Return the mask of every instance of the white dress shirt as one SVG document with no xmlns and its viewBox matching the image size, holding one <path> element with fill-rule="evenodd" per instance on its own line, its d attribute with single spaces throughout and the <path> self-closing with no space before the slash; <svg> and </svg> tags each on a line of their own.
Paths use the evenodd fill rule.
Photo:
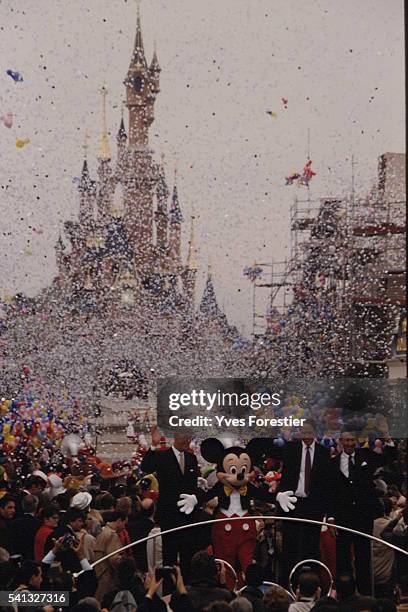
<svg viewBox="0 0 408 612">
<path fill-rule="evenodd" d="M 346 478 L 349 478 L 349 457 L 351 456 L 353 460 L 354 466 L 355 464 L 355 453 L 354 451 L 351 455 L 344 452 L 344 451 L 341 453 L 340 460 L 340 469 L 343 474 Z"/>
<path fill-rule="evenodd" d="M 241 500 L 241 496 L 239 492 L 235 490 L 231 492 L 230 499 L 230 504 L 228 509 L 222 509 L 222 513 L 229 517 L 233 516 L 235 514 L 239 516 L 243 516 L 248 512 L 242 508 Z"/>
<path fill-rule="evenodd" d="M 295 492 L 295 496 L 303 498 L 307 496 L 305 492 L 305 463 L 307 446 L 302 439 L 302 454 L 300 470 L 298 483 L 297 488 Z M 313 441 L 309 447 L 310 451 L 311 467 L 313 467 L 314 456 L 315 450 L 315 441 Z"/>
</svg>

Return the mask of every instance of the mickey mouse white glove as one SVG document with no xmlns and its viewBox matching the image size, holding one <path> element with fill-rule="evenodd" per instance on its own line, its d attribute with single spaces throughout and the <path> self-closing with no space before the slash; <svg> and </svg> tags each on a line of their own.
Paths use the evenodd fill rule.
<svg viewBox="0 0 408 612">
<path fill-rule="evenodd" d="M 180 495 L 180 499 L 177 503 L 177 507 L 178 506 L 180 511 L 186 514 L 190 514 L 191 513 L 198 502 L 196 495 L 192 494 L 182 494 Z"/>
<path fill-rule="evenodd" d="M 284 492 L 279 492 L 276 497 L 276 501 L 277 501 L 284 512 L 289 512 L 289 510 L 293 510 L 298 499 L 294 495 L 294 491 L 286 491 Z"/>
</svg>

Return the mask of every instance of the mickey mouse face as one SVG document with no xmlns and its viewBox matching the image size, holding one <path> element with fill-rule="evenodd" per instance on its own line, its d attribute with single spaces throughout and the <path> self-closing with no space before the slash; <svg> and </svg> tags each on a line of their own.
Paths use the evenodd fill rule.
<svg viewBox="0 0 408 612">
<path fill-rule="evenodd" d="M 217 470 L 217 478 L 224 484 L 226 484 L 235 488 L 239 488 L 248 483 L 252 463 L 248 454 L 244 451 L 238 454 L 227 450 L 222 465 L 223 471 Z"/>
<path fill-rule="evenodd" d="M 212 463 L 218 464 L 216 470 L 218 480 L 225 485 L 238 489 L 248 483 L 252 469 L 254 458 L 252 451 L 254 446 L 254 441 L 250 441 L 245 448 L 235 446 L 225 449 L 221 441 L 214 438 L 208 438 L 202 442 L 200 450 L 203 458 Z"/>
</svg>

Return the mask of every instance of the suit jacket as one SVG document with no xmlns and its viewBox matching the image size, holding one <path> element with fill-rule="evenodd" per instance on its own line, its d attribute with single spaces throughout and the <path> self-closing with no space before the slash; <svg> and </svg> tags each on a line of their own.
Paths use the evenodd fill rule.
<svg viewBox="0 0 408 612">
<path fill-rule="evenodd" d="M 142 516 L 128 520 L 127 528 L 131 541 L 134 542 L 147 537 L 155 525 L 153 519 Z M 148 571 L 147 556 L 147 542 L 137 545 L 132 548 L 133 554 L 135 558 L 138 569 L 147 572 Z"/>
<path fill-rule="evenodd" d="M 374 481 L 374 473 L 377 468 L 390 462 L 395 458 L 397 451 L 394 447 L 386 446 L 383 454 L 378 454 L 369 449 L 363 448 L 356 448 L 355 453 L 353 476 L 348 478 L 341 472 L 341 453 L 331 460 L 332 465 L 330 513 L 339 524 L 350 525 L 357 521 L 371 523 L 373 519 L 382 516 L 382 508 L 375 490 Z"/>
<path fill-rule="evenodd" d="M 189 452 L 184 452 L 185 462 L 185 466 L 184 475 L 181 471 L 178 461 L 172 448 L 165 451 L 154 451 L 150 449 L 142 460 L 141 466 L 141 470 L 146 473 L 155 473 L 159 484 L 159 497 L 157 503 L 156 517 L 162 529 L 168 528 L 190 522 L 191 517 L 180 512 L 177 503 L 182 493 L 197 495 L 198 491 L 197 481 L 199 472 L 196 456 Z"/>
<path fill-rule="evenodd" d="M 329 449 L 315 442 L 314 454 L 311 474 L 310 487 L 308 496 L 309 504 L 309 510 L 315 509 L 317 515 L 322 516 L 326 513 L 329 503 L 329 494 L 331 467 Z M 283 492 L 291 489 L 295 494 L 298 484 L 301 466 L 302 454 L 302 440 L 295 440 L 286 443 L 284 446 L 280 447 L 270 444 L 268 451 L 268 456 L 275 459 L 279 459 L 283 461 L 282 475 L 279 486 L 279 491 Z"/>
<path fill-rule="evenodd" d="M 25 514 L 20 518 L 14 520 L 11 527 L 13 535 L 15 549 L 16 553 L 21 554 L 24 559 L 34 560 L 34 542 L 36 533 L 41 525 L 41 521 L 30 514 Z"/>
</svg>

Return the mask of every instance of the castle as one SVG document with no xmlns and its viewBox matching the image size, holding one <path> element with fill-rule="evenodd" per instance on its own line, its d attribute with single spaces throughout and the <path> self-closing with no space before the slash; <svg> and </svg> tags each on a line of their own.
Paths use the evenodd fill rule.
<svg viewBox="0 0 408 612">
<path fill-rule="evenodd" d="M 183 220 L 176 183 L 170 196 L 163 161 L 157 162 L 149 145 L 149 129 L 154 119 L 154 104 L 160 89 L 160 68 L 155 50 L 150 66 L 146 60 L 142 36 L 140 13 L 138 8 L 135 43 L 128 71 L 124 81 L 128 114 L 128 130 L 122 117 L 117 135 L 117 153 L 115 162 L 110 150 L 106 122 L 106 88 L 102 89 L 103 101 L 103 126 L 98 156 L 97 181 L 91 178 L 86 157 L 78 180 L 79 202 L 79 220 L 65 222 L 65 234 L 70 244 L 68 249 L 60 236 L 56 246 L 58 275 L 54 283 L 64 296 L 72 313 L 91 313 L 112 314 L 123 309 L 139 313 L 147 309 L 150 315 L 169 316 L 177 313 L 189 318 L 193 316 L 197 270 L 194 258 L 193 216 L 191 220 L 191 231 L 187 260 L 183 263 L 181 251 L 181 231 Z M 210 273 L 200 309 L 225 320 L 217 305 Z"/>
</svg>

